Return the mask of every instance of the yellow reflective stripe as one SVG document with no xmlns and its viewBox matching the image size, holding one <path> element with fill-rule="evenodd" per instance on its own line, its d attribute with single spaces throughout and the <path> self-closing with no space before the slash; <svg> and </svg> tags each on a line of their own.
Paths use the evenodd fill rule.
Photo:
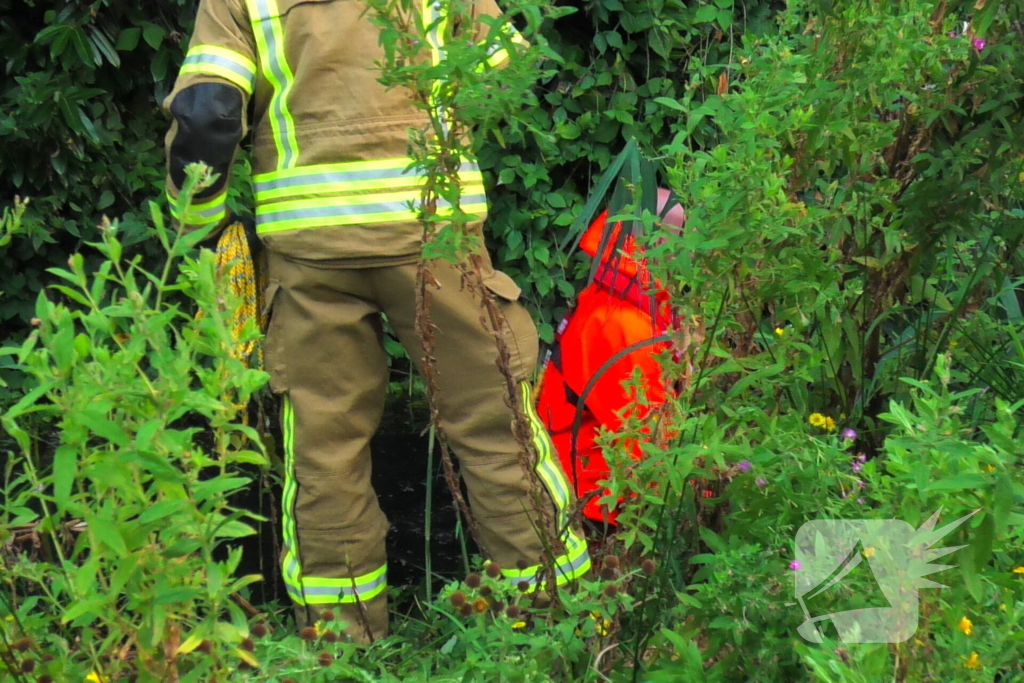
<svg viewBox="0 0 1024 683">
<path fill-rule="evenodd" d="M 301 564 L 297 555 L 297 528 L 294 511 L 298 488 L 294 472 L 294 410 L 289 397 L 285 395 L 282 402 L 282 426 L 285 461 L 285 477 L 282 500 L 283 516 L 283 542 L 285 553 L 282 562 L 283 578 L 291 598 L 300 605 L 305 605 L 301 580 Z"/>
<path fill-rule="evenodd" d="M 556 579 L 560 584 L 571 581 L 584 575 L 589 571 L 591 564 L 586 542 L 570 525 L 568 514 L 572 501 L 572 496 L 568 480 L 554 456 L 554 446 L 535 408 L 532 396 L 532 389 L 529 382 L 520 382 L 522 398 L 522 409 L 529 419 L 532 435 L 532 442 L 537 453 L 537 460 L 535 470 L 551 497 L 556 509 L 556 518 L 557 528 L 564 531 L 561 539 L 568 552 L 554 559 Z"/>
<path fill-rule="evenodd" d="M 428 44 L 431 50 L 431 64 L 436 67 L 443 59 L 445 35 L 447 30 L 447 17 L 442 13 L 440 0 L 423 0 L 422 16 Z M 435 107 L 444 133 L 448 132 L 447 115 L 439 103 L 441 88 L 441 80 L 435 80 L 431 89 L 431 104 Z"/>
<path fill-rule="evenodd" d="M 199 203 L 194 203 L 190 205 L 184 218 L 178 216 L 177 199 L 171 193 L 169 186 L 166 191 L 171 217 L 188 226 L 203 226 L 218 223 L 226 217 L 227 213 L 226 201 L 227 195 L 226 191 L 220 193 L 213 198 Z"/>
<path fill-rule="evenodd" d="M 303 591 L 306 601 L 310 604 L 352 603 L 370 600 L 385 591 L 387 587 L 386 573 L 387 564 L 368 574 L 352 578 L 334 578 L 306 577 L 302 579 Z"/>
<path fill-rule="evenodd" d="M 556 585 L 560 586 L 583 577 L 590 571 L 592 564 L 586 542 L 574 535 L 570 535 L 567 543 L 569 547 L 567 553 L 555 558 L 554 563 Z M 535 586 L 544 569 L 544 565 L 537 565 L 521 570 L 502 570 L 502 574 L 513 584 L 524 582 Z"/>
<path fill-rule="evenodd" d="M 208 74 L 221 77 L 239 86 L 248 94 L 252 93 L 255 80 L 256 69 L 255 64 L 244 55 L 222 47 L 211 45 L 196 45 L 190 49 L 181 69 L 180 74 Z"/>
<path fill-rule="evenodd" d="M 491 67 L 495 67 L 499 66 L 509 59 L 509 51 L 497 45 L 492 46 L 487 60 L 485 64 Z M 528 45 L 528 43 L 514 27 L 508 24 L 502 27 L 502 32 L 506 34 L 514 44 L 521 45 Z M 478 72 L 483 70 L 484 66 L 482 63 L 477 69 Z"/>
<path fill-rule="evenodd" d="M 426 177 L 412 166 L 413 161 L 405 157 L 368 162 L 350 162 L 297 167 L 291 170 L 260 174 L 254 177 L 254 188 L 259 202 L 310 195 L 420 187 L 426 182 Z M 458 176 L 460 186 L 464 188 L 483 184 L 483 177 L 476 162 L 463 159 Z"/>
<path fill-rule="evenodd" d="M 273 89 L 269 110 L 272 132 L 278 154 L 277 169 L 293 168 L 296 164 L 299 154 L 294 121 L 288 107 L 288 99 L 294 83 L 294 77 L 286 59 L 283 27 L 280 19 L 276 0 L 247 0 L 263 74 Z"/>
<path fill-rule="evenodd" d="M 280 202 L 257 206 L 257 230 L 260 234 L 310 228 L 412 221 L 418 220 L 420 192 L 414 190 L 372 195 L 360 195 L 306 199 Z M 486 214 L 487 206 L 483 186 L 468 189 L 476 192 L 465 197 L 459 209 L 468 214 L 481 213 Z M 453 215 L 450 207 L 442 203 L 437 214 L 443 217 Z"/>
</svg>

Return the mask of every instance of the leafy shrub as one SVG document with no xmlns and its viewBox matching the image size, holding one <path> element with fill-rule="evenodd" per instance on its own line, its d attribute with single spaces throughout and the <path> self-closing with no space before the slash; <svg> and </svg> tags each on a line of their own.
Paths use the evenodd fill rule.
<svg viewBox="0 0 1024 683">
<path fill-rule="evenodd" d="M 153 207 L 154 236 L 167 252 L 167 261 L 159 273 L 143 270 L 139 257 L 125 260 L 116 222 L 101 227 L 101 241 L 90 245 L 105 257 L 94 276 L 86 273 L 81 255 L 71 256 L 67 269 L 50 270 L 66 284 L 54 286 L 71 304 L 53 303 L 41 292 L 36 305 L 35 329 L 21 347 L 4 347 L 0 353 L 13 357 L 34 388 L 0 417 L 19 449 L 6 465 L 0 514 L 0 561 L 3 596 L 0 600 L 0 659 L 12 676 L 35 665 L 34 674 L 79 681 L 95 671 L 102 680 L 115 680 L 129 669 L 145 680 L 165 680 L 178 676 L 177 658 L 202 646 L 208 656 L 192 676 L 209 675 L 248 656 L 242 649 L 226 660 L 248 634 L 247 615 L 231 597 L 260 576 L 235 577 L 242 551 L 234 548 L 225 562 L 213 556 L 226 541 L 254 533 L 245 520 L 256 516 L 228 505 L 227 495 L 251 484 L 238 465 L 266 463 L 257 432 L 243 423 L 248 399 L 267 381 L 264 372 L 247 369 L 239 356 L 228 312 L 235 302 L 226 300 L 211 250 L 190 255 L 202 233 L 181 237 L 166 229 L 159 211 Z M 195 302 L 198 313 L 169 300 L 177 293 Z"/>
</svg>

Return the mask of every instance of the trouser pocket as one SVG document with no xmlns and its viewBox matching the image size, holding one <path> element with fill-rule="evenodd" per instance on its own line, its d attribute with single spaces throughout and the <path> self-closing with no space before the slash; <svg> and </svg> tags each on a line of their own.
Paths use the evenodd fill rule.
<svg viewBox="0 0 1024 683">
<path fill-rule="evenodd" d="M 483 285 L 496 297 L 504 322 L 502 334 L 510 355 L 510 370 L 517 381 L 532 381 L 538 359 L 539 349 L 539 339 L 535 323 L 527 310 L 519 301 L 521 290 L 512 278 L 499 270 L 491 270 L 483 275 Z"/>
</svg>

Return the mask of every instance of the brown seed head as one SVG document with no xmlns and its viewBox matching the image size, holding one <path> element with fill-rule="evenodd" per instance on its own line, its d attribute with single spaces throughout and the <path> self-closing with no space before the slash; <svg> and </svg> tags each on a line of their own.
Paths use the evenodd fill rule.
<svg viewBox="0 0 1024 683">
<path fill-rule="evenodd" d="M 506 610 L 506 616 L 511 619 L 516 619 L 521 615 L 522 611 L 518 606 L 513 604 L 508 606 Z"/>
<path fill-rule="evenodd" d="M 608 584 L 604 589 L 603 593 L 606 597 L 611 598 L 615 598 L 618 594 L 619 590 L 617 584 Z"/>
<path fill-rule="evenodd" d="M 488 597 L 492 595 L 493 591 L 491 587 L 484 585 L 479 590 L 480 595 L 484 597 Z"/>
<path fill-rule="evenodd" d="M 263 623 L 259 623 L 254 625 L 251 629 L 251 634 L 257 638 L 264 638 L 268 633 L 268 629 Z"/>
<path fill-rule="evenodd" d="M 530 590 L 531 586 L 529 582 L 525 581 L 520 581 L 517 585 L 518 590 L 524 593 Z"/>
<path fill-rule="evenodd" d="M 610 555 L 605 557 L 603 561 L 604 566 L 613 569 L 617 569 L 621 566 L 619 560 L 615 555 Z"/>
<path fill-rule="evenodd" d="M 11 647 L 14 651 L 21 652 L 25 652 L 30 649 L 32 644 L 30 638 L 24 637 L 14 642 Z"/>
<path fill-rule="evenodd" d="M 20 669 L 22 673 L 29 674 L 35 670 L 36 664 L 35 660 L 31 659 L 23 659 L 20 665 Z"/>
<path fill-rule="evenodd" d="M 211 642 L 207 640 L 203 640 L 196 649 L 201 653 L 207 655 L 212 654 L 213 646 Z"/>
<path fill-rule="evenodd" d="M 466 577 L 465 583 L 469 588 L 474 589 L 478 588 L 481 583 L 481 578 L 479 574 L 473 573 Z"/>
<path fill-rule="evenodd" d="M 295 683 L 297 682 L 293 679 L 289 677 L 282 680 L 281 683 Z"/>
<path fill-rule="evenodd" d="M 315 641 L 318 636 L 316 627 L 309 626 L 302 629 L 300 633 L 300 636 L 302 640 L 309 642 Z"/>
<path fill-rule="evenodd" d="M 329 610 L 325 610 L 321 615 L 321 619 L 326 622 L 331 622 L 335 620 L 335 616 L 333 612 Z"/>
<path fill-rule="evenodd" d="M 482 613 L 486 611 L 489 607 L 488 601 L 483 598 L 478 598 L 473 602 L 472 609 L 477 613 Z"/>
<path fill-rule="evenodd" d="M 464 593 L 460 591 L 456 591 L 449 596 L 449 601 L 452 606 L 458 608 L 462 606 L 466 602 L 466 598 Z"/>
<path fill-rule="evenodd" d="M 525 571 L 528 568 L 529 564 L 525 559 L 521 559 L 516 562 L 516 568 L 521 571 Z"/>
<path fill-rule="evenodd" d="M 37 678 L 37 683 L 54 683 L 52 676 L 47 674 L 43 674 Z"/>
<path fill-rule="evenodd" d="M 492 562 L 487 565 L 485 571 L 488 577 L 495 579 L 501 577 L 501 568 L 496 562 Z"/>
<path fill-rule="evenodd" d="M 255 646 L 254 641 L 250 638 L 244 638 L 239 645 L 239 649 L 248 652 L 252 652 L 255 650 Z"/>
<path fill-rule="evenodd" d="M 323 652 L 318 655 L 317 660 L 321 667 L 327 667 L 331 665 L 334 661 L 334 657 L 331 653 Z"/>
<path fill-rule="evenodd" d="M 641 564 L 641 568 L 644 574 L 649 577 L 653 575 L 656 570 L 656 566 L 654 561 L 650 559 L 645 559 Z"/>
<path fill-rule="evenodd" d="M 53 655 L 47 654 L 43 654 L 40 659 L 44 663 L 52 662 L 55 659 Z"/>
<path fill-rule="evenodd" d="M 472 615 L 473 611 L 473 606 L 465 602 L 459 609 L 459 613 L 463 616 L 468 616 Z"/>
<path fill-rule="evenodd" d="M 504 608 L 504 603 L 499 600 L 493 600 L 490 604 L 490 608 L 493 614 L 497 614 L 501 613 Z"/>
<path fill-rule="evenodd" d="M 238 666 L 239 670 L 245 672 L 251 671 L 254 668 L 247 662 L 243 661 Z"/>
<path fill-rule="evenodd" d="M 335 643 L 339 641 L 339 636 L 334 632 L 329 630 L 324 633 L 322 637 L 325 642 L 330 643 Z"/>
<path fill-rule="evenodd" d="M 600 572 L 600 576 L 603 581 L 613 581 L 616 577 L 616 572 L 613 568 L 605 566 Z"/>
</svg>

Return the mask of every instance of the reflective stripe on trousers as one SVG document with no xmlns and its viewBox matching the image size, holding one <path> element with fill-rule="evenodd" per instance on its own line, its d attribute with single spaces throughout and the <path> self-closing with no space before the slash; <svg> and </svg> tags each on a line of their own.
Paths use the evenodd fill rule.
<svg viewBox="0 0 1024 683">
<path fill-rule="evenodd" d="M 568 514 L 572 499 L 568 482 L 555 456 L 555 448 L 536 411 L 532 395 L 532 388 L 528 382 L 521 382 L 522 408 L 529 418 L 533 445 L 537 454 L 535 470 L 551 497 L 556 509 L 556 527 L 561 534 L 560 538 L 567 552 L 554 558 L 553 563 L 557 585 L 562 585 L 585 576 L 591 568 L 591 561 L 586 542 L 571 526 Z M 541 564 L 521 569 L 502 570 L 503 575 L 514 583 L 526 582 L 532 585 L 537 582 L 544 568 Z"/>
<path fill-rule="evenodd" d="M 294 602 L 301 606 L 314 605 L 351 604 L 368 601 L 384 592 L 387 587 L 386 564 L 371 572 L 360 576 L 344 578 L 303 577 L 298 542 L 297 525 L 294 512 L 298 491 L 298 484 L 295 477 L 295 463 L 294 440 L 295 421 L 294 412 L 290 399 L 285 395 L 282 402 L 282 425 L 285 461 L 285 480 L 282 504 L 283 518 L 284 556 L 282 562 L 283 577 L 289 595 Z"/>
</svg>

